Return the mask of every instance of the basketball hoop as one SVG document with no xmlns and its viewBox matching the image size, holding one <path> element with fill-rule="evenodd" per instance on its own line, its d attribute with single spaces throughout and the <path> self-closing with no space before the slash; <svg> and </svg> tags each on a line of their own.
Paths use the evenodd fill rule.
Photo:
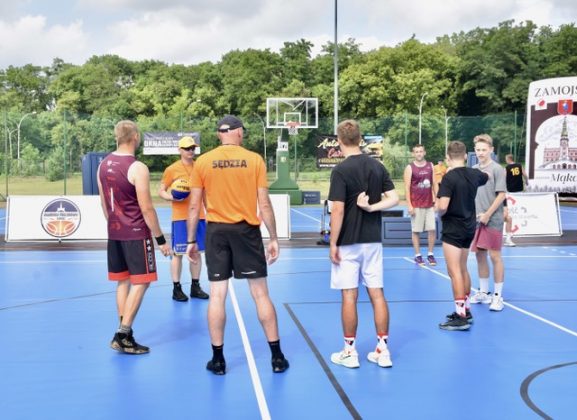
<svg viewBox="0 0 577 420">
<path fill-rule="evenodd" d="M 301 124 L 298 122 L 297 122 L 290 121 L 285 123 L 285 126 L 288 130 L 288 134 L 292 136 L 297 135 L 298 135 L 298 128 L 299 128 Z"/>
</svg>

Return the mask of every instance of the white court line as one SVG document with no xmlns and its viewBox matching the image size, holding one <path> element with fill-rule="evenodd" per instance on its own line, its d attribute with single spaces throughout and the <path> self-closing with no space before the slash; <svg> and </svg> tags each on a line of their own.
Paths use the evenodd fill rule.
<svg viewBox="0 0 577 420">
<path fill-rule="evenodd" d="M 315 221 L 319 223 L 321 223 L 321 220 L 315 218 L 307 214 L 297 210 L 293 208 L 291 208 L 291 211 L 293 211 L 303 216 Z"/>
<path fill-rule="evenodd" d="M 229 280 L 229 287 L 231 299 L 240 332 L 248 363 L 252 381 L 258 403 L 261 416 L 261 419 L 270 420 L 271 416 L 267 405 L 262 386 L 248 337 L 243 319 L 240 310 L 233 285 L 233 281 Z"/>
<path fill-rule="evenodd" d="M 509 307 L 519 312 L 542 322 L 560 330 L 576 337 L 577 337 L 577 332 L 576 332 L 544 318 L 528 311 L 518 307 L 503 300 L 504 305 Z M 450 277 L 449 276 L 434 269 L 430 268 L 426 266 L 419 267 L 425 269 L 433 273 L 450 281 Z M 413 260 L 409 258 L 403 258 L 412 264 L 414 264 Z M 472 288 L 473 291 L 478 291 L 478 289 Z"/>
</svg>

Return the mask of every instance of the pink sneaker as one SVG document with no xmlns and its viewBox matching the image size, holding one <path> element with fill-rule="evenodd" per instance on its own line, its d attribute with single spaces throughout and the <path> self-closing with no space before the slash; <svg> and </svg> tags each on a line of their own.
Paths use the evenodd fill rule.
<svg viewBox="0 0 577 420">
<path fill-rule="evenodd" d="M 425 263 L 421 255 L 414 257 L 414 262 L 420 266 L 424 266 L 425 264 Z"/>
</svg>

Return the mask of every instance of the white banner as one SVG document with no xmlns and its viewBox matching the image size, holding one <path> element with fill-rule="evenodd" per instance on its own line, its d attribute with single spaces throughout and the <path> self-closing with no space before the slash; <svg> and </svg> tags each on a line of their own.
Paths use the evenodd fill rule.
<svg viewBox="0 0 577 420">
<path fill-rule="evenodd" d="M 287 194 L 269 194 L 275 216 L 276 222 L 277 235 L 279 239 L 291 239 L 290 206 L 290 196 Z M 270 236 L 268 231 L 263 223 L 261 223 L 261 234 L 263 238 L 269 238 Z"/>
<path fill-rule="evenodd" d="M 512 219 L 512 233 L 516 236 L 561 236 L 562 234 L 558 197 L 556 193 L 507 193 L 507 204 L 510 215 Z"/>
<path fill-rule="evenodd" d="M 193 137 L 195 141 L 199 146 L 195 148 L 195 155 L 199 155 L 201 150 L 200 145 L 200 133 L 196 132 L 145 132 L 143 136 L 143 155 L 179 155 L 178 147 L 178 143 L 181 138 L 185 136 Z"/>
<path fill-rule="evenodd" d="M 99 195 L 86 195 L 84 196 L 8 196 L 6 216 L 6 241 L 20 241 L 107 240 L 107 224 L 101 208 Z"/>
<path fill-rule="evenodd" d="M 526 163 L 525 167 L 529 183 L 527 191 L 532 192 L 554 192 L 577 193 L 577 106 L 573 106 L 577 99 L 577 76 L 541 80 L 530 83 L 527 105 L 527 124 Z"/>
</svg>

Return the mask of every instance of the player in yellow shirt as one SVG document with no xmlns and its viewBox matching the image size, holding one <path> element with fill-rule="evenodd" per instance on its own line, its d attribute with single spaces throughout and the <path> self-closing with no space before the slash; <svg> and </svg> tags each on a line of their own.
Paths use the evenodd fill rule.
<svg viewBox="0 0 577 420">
<path fill-rule="evenodd" d="M 182 269 L 182 256 L 186 253 L 187 241 L 187 219 L 190 200 L 190 196 L 180 200 L 176 199 L 169 190 L 175 180 L 186 179 L 190 186 L 194 162 L 193 158 L 197 144 L 192 137 L 187 136 L 179 139 L 178 148 L 181 158 L 166 168 L 163 174 L 159 190 L 159 197 L 172 202 L 172 246 L 174 255 L 171 261 L 171 276 L 173 283 L 173 293 L 172 298 L 177 301 L 187 301 L 188 297 L 182 290 L 180 281 Z M 190 296 L 194 298 L 208 299 L 209 295 L 202 290 L 199 282 L 202 266 L 202 262 L 200 258 L 196 263 L 189 263 L 189 269 L 192 280 Z M 197 230 L 197 239 L 199 246 L 199 250 L 204 250 L 205 236 L 204 206 L 200 210 L 199 228 Z"/>
</svg>

